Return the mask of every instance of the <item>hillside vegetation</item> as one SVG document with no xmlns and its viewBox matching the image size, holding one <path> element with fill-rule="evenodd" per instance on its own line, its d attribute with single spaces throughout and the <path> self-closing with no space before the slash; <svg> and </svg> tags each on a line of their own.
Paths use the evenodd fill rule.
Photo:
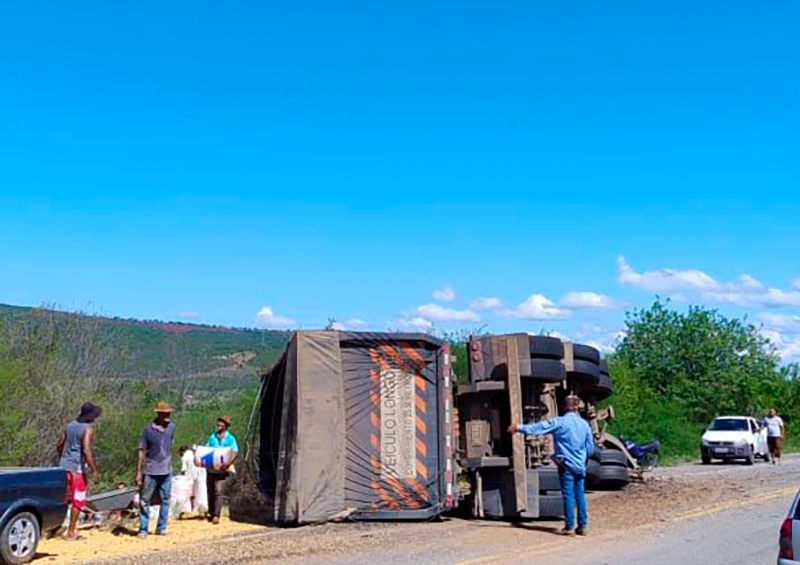
<svg viewBox="0 0 800 565">
<path fill-rule="evenodd" d="M 97 425 L 97 456 L 104 473 L 104 485 L 132 480 L 136 443 L 142 428 L 153 416 L 153 408 L 158 400 L 165 399 L 175 407 L 176 445 L 204 443 L 220 414 L 233 416 L 235 434 L 245 434 L 258 387 L 258 374 L 276 359 L 288 337 L 287 333 L 113 319 L 40 309 L 0 306 L 0 394 L 5 402 L 0 415 L 0 434 L 6 438 L 4 449 L 0 451 L 0 466 L 55 464 L 54 443 L 63 426 L 76 416 L 81 403 L 89 401 L 102 406 L 103 414 Z"/>
</svg>

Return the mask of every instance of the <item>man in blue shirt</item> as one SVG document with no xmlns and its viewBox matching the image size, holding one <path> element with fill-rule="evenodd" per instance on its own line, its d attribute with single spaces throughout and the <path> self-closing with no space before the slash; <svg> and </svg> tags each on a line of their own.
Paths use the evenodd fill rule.
<svg viewBox="0 0 800 565">
<path fill-rule="evenodd" d="M 207 489 L 211 523 L 219 524 L 222 509 L 226 494 L 225 489 L 226 481 L 234 472 L 233 465 L 238 456 L 239 448 L 236 439 L 229 430 L 232 422 L 229 416 L 220 416 L 217 421 L 216 429 L 208 439 L 206 446 L 217 448 L 229 448 L 231 452 L 231 459 L 223 464 L 218 471 L 210 467 L 207 472 Z"/>
<path fill-rule="evenodd" d="M 175 431 L 175 427 L 171 420 L 172 409 L 168 403 L 162 401 L 156 405 L 156 419 L 145 427 L 140 438 L 137 451 L 137 470 L 135 482 L 140 491 L 140 539 L 146 539 L 148 535 L 150 505 L 155 494 L 158 493 L 160 500 L 160 509 L 156 529 L 156 535 L 166 535 L 169 513 L 172 471 L 172 447 Z"/>
<path fill-rule="evenodd" d="M 561 490 L 564 501 L 565 527 L 561 532 L 566 535 L 577 534 L 586 536 L 588 527 L 585 497 L 585 479 L 588 460 L 594 449 L 594 442 L 591 429 L 578 413 L 579 401 L 577 397 L 571 396 L 564 401 L 567 413 L 563 416 L 535 424 L 519 425 L 513 424 L 508 428 L 510 433 L 523 433 L 527 435 L 541 435 L 552 434 L 554 438 L 555 450 L 554 460 L 558 466 Z M 575 531 L 575 518 L 574 513 L 576 502 L 578 511 L 578 527 Z"/>
</svg>

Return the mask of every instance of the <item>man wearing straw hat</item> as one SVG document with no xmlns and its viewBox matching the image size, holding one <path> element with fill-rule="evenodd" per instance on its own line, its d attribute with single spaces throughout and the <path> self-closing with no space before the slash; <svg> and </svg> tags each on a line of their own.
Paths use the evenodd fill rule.
<svg viewBox="0 0 800 565">
<path fill-rule="evenodd" d="M 169 513 L 172 469 L 172 447 L 175 429 L 174 424 L 170 421 L 172 409 L 168 403 L 162 401 L 156 405 L 156 419 L 144 428 L 138 444 L 136 484 L 140 489 L 140 526 L 139 537 L 144 540 L 148 535 L 150 506 L 154 496 L 157 492 L 161 501 L 156 529 L 156 535 L 166 535 Z"/>
</svg>

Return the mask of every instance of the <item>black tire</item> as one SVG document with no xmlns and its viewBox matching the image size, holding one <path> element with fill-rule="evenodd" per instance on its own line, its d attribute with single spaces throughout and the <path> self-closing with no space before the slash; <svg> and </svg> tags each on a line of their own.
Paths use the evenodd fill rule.
<svg viewBox="0 0 800 565">
<path fill-rule="evenodd" d="M 563 363 L 559 360 L 531 358 L 531 374 L 525 377 L 544 383 L 559 383 L 565 380 L 567 376 Z"/>
<path fill-rule="evenodd" d="M 558 469 L 554 467 L 539 467 L 537 471 L 539 475 L 539 492 L 554 491 L 560 491 L 560 483 Z"/>
<path fill-rule="evenodd" d="M 601 465 L 597 460 L 590 459 L 587 465 L 586 480 L 586 484 L 587 488 L 593 489 L 597 487 L 600 483 L 601 479 Z"/>
<path fill-rule="evenodd" d="M 530 357 L 560 360 L 564 358 L 564 343 L 559 339 L 554 337 L 544 336 L 530 336 Z"/>
<path fill-rule="evenodd" d="M 627 468 L 629 463 L 627 458 L 623 452 L 613 449 L 605 449 L 600 452 L 600 463 L 604 466 L 612 466 L 610 465 L 625 467 Z"/>
<path fill-rule="evenodd" d="M 617 465 L 603 465 L 601 467 L 600 480 L 598 486 L 599 489 L 604 490 L 619 490 L 625 487 L 630 481 L 628 469 Z"/>
<path fill-rule="evenodd" d="M 709 456 L 705 456 L 705 455 L 701 457 L 701 461 L 703 465 L 707 465 L 711 464 L 711 459 Z"/>
<path fill-rule="evenodd" d="M 577 344 L 573 344 L 573 358 L 577 360 L 578 359 L 590 362 L 598 366 L 599 370 L 600 356 L 600 352 L 595 348 L 587 345 Z"/>
<path fill-rule="evenodd" d="M 562 498 L 560 494 L 541 494 L 539 497 L 539 518 L 564 518 L 564 506 Z"/>
<path fill-rule="evenodd" d="M 575 380 L 576 383 L 580 383 L 589 386 L 596 386 L 599 382 L 600 374 L 598 365 L 592 362 L 584 360 L 576 359 L 573 363 L 573 370 L 568 372 L 568 376 Z"/>
<path fill-rule="evenodd" d="M 755 454 L 754 447 L 750 445 L 750 450 L 748 455 L 745 460 L 746 464 L 749 465 L 753 465 L 755 461 Z"/>
<path fill-rule="evenodd" d="M 0 560 L 9 565 L 19 565 L 30 562 L 34 556 L 40 539 L 40 526 L 37 518 L 31 512 L 21 512 L 10 519 L 0 534 Z"/>
<path fill-rule="evenodd" d="M 601 374 L 609 375 L 608 363 L 606 359 L 601 359 L 599 366 Z"/>
<path fill-rule="evenodd" d="M 590 393 L 596 401 L 601 401 L 606 399 L 613 395 L 613 387 L 609 374 L 600 373 L 597 384 L 590 388 Z"/>
</svg>

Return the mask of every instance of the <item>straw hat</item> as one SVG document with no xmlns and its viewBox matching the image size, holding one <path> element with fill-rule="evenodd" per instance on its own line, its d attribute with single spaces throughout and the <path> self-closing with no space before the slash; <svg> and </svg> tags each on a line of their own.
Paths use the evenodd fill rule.
<svg viewBox="0 0 800 565">
<path fill-rule="evenodd" d="M 230 427 L 232 423 L 232 419 L 228 416 L 220 416 L 217 421 L 224 423 L 228 428 Z"/>
<path fill-rule="evenodd" d="M 172 408 L 168 403 L 164 401 L 159 401 L 155 409 L 155 413 L 160 413 L 169 414 L 173 412 Z"/>
</svg>

